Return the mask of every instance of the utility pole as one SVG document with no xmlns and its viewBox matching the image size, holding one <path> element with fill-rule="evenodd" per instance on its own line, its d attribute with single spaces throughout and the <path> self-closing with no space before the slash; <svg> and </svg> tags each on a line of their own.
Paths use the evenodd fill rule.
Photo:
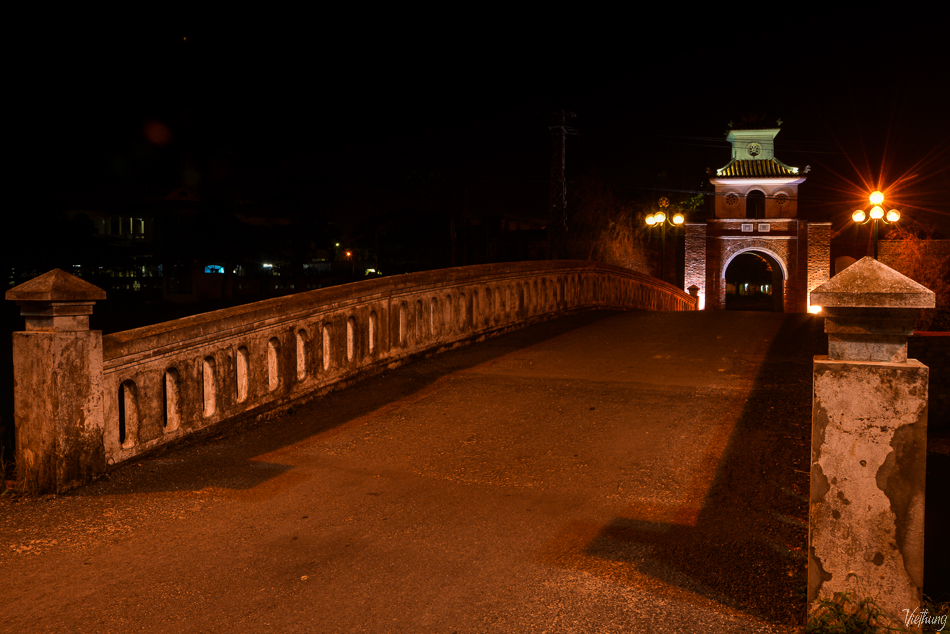
<svg viewBox="0 0 950 634">
<path fill-rule="evenodd" d="M 574 113 L 560 109 L 552 112 L 552 124 L 548 127 L 552 135 L 552 160 L 549 205 L 548 228 L 548 259 L 555 259 L 560 255 L 559 251 L 563 251 L 563 240 L 567 232 L 567 198 L 565 174 L 565 151 L 566 139 L 567 135 L 578 136 L 576 128 L 567 125 L 567 119 L 576 117 Z"/>
</svg>

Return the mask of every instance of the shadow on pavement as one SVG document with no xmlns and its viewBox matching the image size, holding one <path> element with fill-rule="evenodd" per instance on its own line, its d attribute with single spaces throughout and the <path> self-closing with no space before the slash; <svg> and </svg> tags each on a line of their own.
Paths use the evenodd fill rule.
<svg viewBox="0 0 950 634">
<path fill-rule="evenodd" d="M 805 613 L 806 555 L 808 508 L 812 356 L 825 353 L 827 345 L 821 322 L 808 315 L 787 315 L 759 368 L 749 397 L 738 413 L 738 419 L 702 507 L 694 520 L 675 524 L 649 525 L 620 516 L 603 528 L 585 548 L 588 555 L 620 562 L 635 562 L 638 571 L 661 581 L 775 622 L 801 624 Z"/>
<path fill-rule="evenodd" d="M 806 611 L 808 502 L 810 458 L 812 390 L 812 357 L 828 352 L 822 321 L 807 315 L 788 315 L 767 353 L 716 473 L 715 479 L 694 524 L 654 524 L 620 516 L 602 528 L 587 542 L 583 552 L 593 558 L 627 565 L 656 580 L 776 622 L 802 625 Z M 924 593 L 938 602 L 947 600 L 950 589 L 950 550 L 944 528 L 950 518 L 947 505 L 939 502 L 950 485 L 950 457 L 932 452 L 928 456 Z"/>
</svg>

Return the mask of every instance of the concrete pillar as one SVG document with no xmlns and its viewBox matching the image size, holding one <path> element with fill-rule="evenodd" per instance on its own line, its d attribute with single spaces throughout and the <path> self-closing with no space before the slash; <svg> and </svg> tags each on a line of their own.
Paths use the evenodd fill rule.
<svg viewBox="0 0 950 634">
<path fill-rule="evenodd" d="M 808 610 L 813 611 L 820 599 L 832 599 L 836 593 L 849 593 L 855 602 L 869 598 L 903 625 L 903 617 L 920 606 L 923 581 L 924 510 L 928 377 L 928 367 L 907 356 L 907 339 L 920 308 L 934 307 L 934 294 L 926 288 L 867 256 L 811 291 L 811 304 L 822 306 L 829 343 L 829 355 L 814 357 L 808 572 Z"/>
<path fill-rule="evenodd" d="M 89 318 L 96 300 L 105 299 L 105 291 L 63 271 L 56 269 L 7 291 L 6 298 L 17 302 L 25 319 L 25 331 L 13 333 L 14 392 L 17 480 L 25 490 L 38 493 L 62 491 L 89 481 L 105 467 L 103 436 L 102 375 L 103 363 L 101 331 L 89 331 Z"/>
</svg>

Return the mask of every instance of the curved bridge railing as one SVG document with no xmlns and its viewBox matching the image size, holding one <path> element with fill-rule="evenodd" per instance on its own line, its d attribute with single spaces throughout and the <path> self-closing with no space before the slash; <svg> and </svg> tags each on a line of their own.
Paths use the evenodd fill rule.
<svg viewBox="0 0 950 634">
<path fill-rule="evenodd" d="M 20 302 L 28 331 L 15 334 L 16 413 L 18 470 L 43 490 L 60 490 L 84 481 L 105 468 L 209 426 L 265 412 L 326 391 L 361 376 L 397 366 L 416 356 L 435 353 L 469 341 L 566 314 L 593 309 L 650 310 L 696 310 L 697 299 L 650 276 L 613 266 L 584 261 L 543 261 L 470 266 L 387 277 L 276 298 L 108 335 L 86 330 L 89 340 L 86 363 L 76 366 L 76 382 L 62 376 L 48 378 L 44 389 L 85 389 L 86 408 L 62 413 L 60 427 L 77 426 L 68 419 L 80 417 L 82 430 L 59 430 L 58 435 L 79 440 L 56 445 L 54 462 L 62 466 L 50 472 L 39 455 L 52 451 L 34 441 L 47 434 L 34 432 L 42 415 L 19 391 L 39 389 L 37 369 L 28 362 L 41 333 L 56 334 L 56 320 L 44 315 L 43 302 L 58 306 L 62 316 L 71 302 L 88 316 L 94 299 L 105 298 L 101 290 L 74 278 L 72 299 L 56 298 L 57 290 L 38 292 L 28 287 L 56 273 L 60 282 L 47 281 L 46 287 L 67 287 L 63 271 L 54 271 L 8 291 L 7 298 Z"/>
</svg>

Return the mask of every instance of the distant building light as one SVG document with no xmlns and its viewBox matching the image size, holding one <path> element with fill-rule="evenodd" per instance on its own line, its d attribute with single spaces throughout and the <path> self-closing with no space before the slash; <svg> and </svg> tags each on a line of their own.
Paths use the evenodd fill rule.
<svg viewBox="0 0 950 634">
<path fill-rule="evenodd" d="M 264 263 L 263 265 L 262 263 L 263 268 L 273 268 L 273 264 L 268 263 Z"/>
</svg>

